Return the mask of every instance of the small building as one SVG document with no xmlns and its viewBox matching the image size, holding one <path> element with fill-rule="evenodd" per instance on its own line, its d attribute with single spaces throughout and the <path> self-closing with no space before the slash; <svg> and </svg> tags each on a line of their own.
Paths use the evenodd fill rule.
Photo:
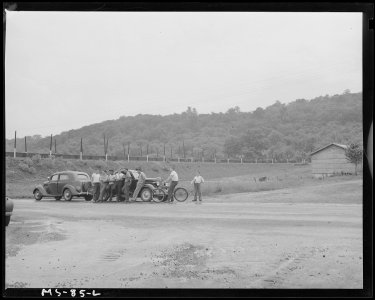
<svg viewBox="0 0 375 300">
<path fill-rule="evenodd" d="M 345 153 L 348 146 L 334 143 L 332 143 L 315 151 L 310 154 L 311 159 L 312 171 L 314 177 L 318 178 L 336 175 L 355 174 L 355 165 L 347 160 Z M 358 166 L 358 170 L 361 168 Z"/>
</svg>

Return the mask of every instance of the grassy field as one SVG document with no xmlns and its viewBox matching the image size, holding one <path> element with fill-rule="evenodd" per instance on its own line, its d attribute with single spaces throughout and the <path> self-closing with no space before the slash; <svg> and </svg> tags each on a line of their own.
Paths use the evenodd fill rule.
<svg viewBox="0 0 375 300">
<path fill-rule="evenodd" d="M 230 164 L 220 163 L 216 164 L 210 163 L 175 163 L 176 170 L 179 175 L 180 180 L 179 185 L 191 190 L 190 182 L 194 176 L 196 171 L 200 170 L 201 174 L 205 180 L 203 191 L 203 195 L 216 195 L 233 193 L 250 192 L 273 190 L 304 185 L 312 185 L 323 182 L 321 180 L 313 179 L 310 165 L 279 164 Z M 91 160 L 42 159 L 38 156 L 33 158 L 6 158 L 6 195 L 10 197 L 19 198 L 27 198 L 32 197 L 32 191 L 36 184 L 44 182 L 46 178 L 55 172 L 67 170 L 71 170 L 84 171 L 91 175 L 96 170 L 102 170 L 111 168 L 115 170 L 125 167 L 133 169 L 138 166 L 141 166 L 147 177 L 161 177 L 165 179 L 169 174 L 169 163 L 159 162 L 137 162 L 117 161 Z M 340 176 L 327 179 L 329 181 L 339 181 L 352 179 L 352 176 Z M 260 182 L 259 177 L 267 177 L 266 181 Z"/>
</svg>

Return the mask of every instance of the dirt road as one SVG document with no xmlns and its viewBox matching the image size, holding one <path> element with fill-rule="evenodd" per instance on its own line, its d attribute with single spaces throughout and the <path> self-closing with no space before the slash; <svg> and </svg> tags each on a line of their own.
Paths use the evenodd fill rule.
<svg viewBox="0 0 375 300">
<path fill-rule="evenodd" d="M 173 204 L 141 203 L 90 203 L 78 199 L 68 202 L 44 199 L 40 201 L 15 199 L 15 208 L 10 225 L 6 228 L 6 287 L 31 287 L 144 288 L 362 288 L 362 198 L 360 181 L 351 181 L 344 185 L 334 184 L 266 192 L 230 195 L 214 198 L 206 198 L 201 205 L 190 202 Z"/>
</svg>

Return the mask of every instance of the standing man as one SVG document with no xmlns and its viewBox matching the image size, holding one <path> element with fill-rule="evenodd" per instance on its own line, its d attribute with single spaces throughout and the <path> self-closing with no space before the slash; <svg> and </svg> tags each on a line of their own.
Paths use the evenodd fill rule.
<svg viewBox="0 0 375 300">
<path fill-rule="evenodd" d="M 130 188 L 132 180 L 132 177 L 130 173 L 126 167 L 124 171 L 123 170 L 124 176 L 124 181 L 123 192 L 125 195 L 125 202 L 127 203 L 129 202 L 129 198 Z"/>
<path fill-rule="evenodd" d="M 103 198 L 104 194 L 108 187 L 108 177 L 107 170 L 105 170 L 101 173 L 103 174 L 100 176 L 101 185 L 100 186 L 100 196 L 98 202 L 102 202 L 104 201 Z"/>
<path fill-rule="evenodd" d="M 144 173 L 142 172 L 141 167 L 137 167 L 139 168 L 136 168 L 137 173 L 139 174 L 138 179 L 137 185 L 132 197 L 131 201 L 136 201 L 136 200 L 141 189 L 145 183 L 146 179 L 146 177 Z"/>
<path fill-rule="evenodd" d="M 114 170 L 110 169 L 112 170 L 109 170 L 109 174 L 108 178 L 109 184 L 108 182 L 109 196 L 108 201 L 112 201 L 113 194 L 115 186 L 115 183 L 116 177 L 114 173 Z"/>
<path fill-rule="evenodd" d="M 122 190 L 124 182 L 124 177 L 125 175 L 121 172 L 123 171 L 119 171 L 117 172 L 116 173 L 116 198 L 118 202 L 119 202 L 123 201 L 121 195 Z"/>
<path fill-rule="evenodd" d="M 100 192 L 100 173 L 98 169 L 92 174 L 91 179 L 93 186 L 93 202 L 97 202 L 99 198 Z"/>
<path fill-rule="evenodd" d="M 197 171 L 196 175 L 192 181 L 191 184 L 194 184 L 194 192 L 195 190 L 194 196 L 194 200 L 192 201 L 197 201 L 197 195 L 199 195 L 199 199 L 200 203 L 202 201 L 201 188 L 201 183 L 205 182 L 204 181 L 203 177 L 200 175 L 200 171 Z"/>
<path fill-rule="evenodd" d="M 174 190 L 178 183 L 178 175 L 173 165 L 171 168 L 170 166 L 170 172 L 171 172 L 169 176 L 166 180 L 165 182 L 170 182 L 170 185 L 168 191 L 168 196 L 166 201 L 172 203 L 173 203 L 174 199 L 173 194 Z"/>
</svg>

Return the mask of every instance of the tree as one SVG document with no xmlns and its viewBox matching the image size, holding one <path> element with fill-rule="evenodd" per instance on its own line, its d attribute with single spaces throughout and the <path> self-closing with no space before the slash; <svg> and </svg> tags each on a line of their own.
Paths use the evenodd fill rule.
<svg viewBox="0 0 375 300">
<path fill-rule="evenodd" d="M 357 166 L 362 162 L 363 152 L 362 148 L 356 143 L 351 143 L 347 149 L 346 150 L 345 154 L 348 161 L 354 164 L 355 164 L 355 175 L 357 175 Z"/>
</svg>

